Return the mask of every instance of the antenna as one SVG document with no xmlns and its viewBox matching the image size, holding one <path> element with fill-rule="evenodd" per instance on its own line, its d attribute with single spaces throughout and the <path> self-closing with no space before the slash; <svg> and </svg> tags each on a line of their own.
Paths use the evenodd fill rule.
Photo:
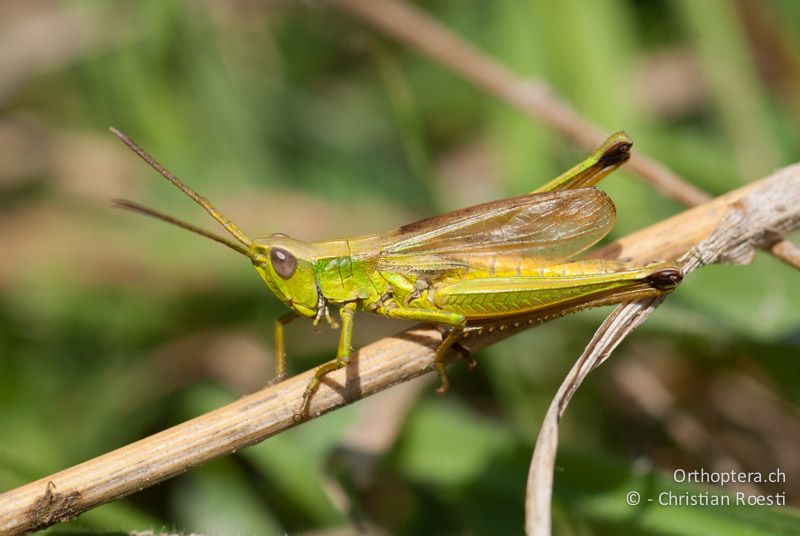
<svg viewBox="0 0 800 536">
<path fill-rule="evenodd" d="M 145 206 L 132 201 L 121 199 L 116 199 L 111 202 L 116 208 L 120 208 L 161 220 L 212 240 L 222 244 L 252 259 L 254 259 L 250 250 L 229 239 L 200 228 L 188 223 Z"/>
<path fill-rule="evenodd" d="M 214 207 L 209 200 L 197 193 L 153 158 L 131 139 L 126 135 L 113 127 L 109 127 L 110 131 L 115 135 L 126 145 L 160 174 L 203 208 L 235 238 L 249 248 L 253 241 L 223 214 Z M 223 241 L 217 236 L 190 225 L 137 204 L 123 201 L 117 205 L 166 221 L 230 246 L 229 242 Z"/>
</svg>

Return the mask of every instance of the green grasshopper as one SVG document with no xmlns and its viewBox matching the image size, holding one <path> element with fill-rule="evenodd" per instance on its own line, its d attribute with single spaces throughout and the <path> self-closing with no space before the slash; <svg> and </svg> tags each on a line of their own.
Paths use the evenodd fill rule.
<svg viewBox="0 0 800 536">
<path fill-rule="evenodd" d="M 236 242 L 130 201 L 116 200 L 117 206 L 160 219 L 216 241 L 248 257 L 267 286 L 291 311 L 275 322 L 276 381 L 286 378 L 284 327 L 298 317 L 312 318 L 315 326 L 324 320 L 334 328 L 339 327 L 329 314 L 329 305 L 338 307 L 342 326 L 335 360 L 320 366 L 307 386 L 296 419 L 307 416 L 310 402 L 324 376 L 349 364 L 355 312 L 361 310 L 393 318 L 431 323 L 443 327 L 442 341 L 432 362 L 441 382 L 437 392 L 444 393 L 448 388 L 444 359 L 451 348 L 463 350 L 458 341 L 472 332 L 538 323 L 584 308 L 659 295 L 672 291 L 682 279 L 680 264 L 659 261 L 641 267 L 619 260 L 571 260 L 605 236 L 615 223 L 615 206 L 607 195 L 593 186 L 628 160 L 632 143 L 624 132 L 616 133 L 583 161 L 532 193 L 473 206 L 415 222 L 386 233 L 308 243 L 277 234 L 254 241 L 211 204 L 156 161 L 127 136 L 112 128 L 113 133 L 164 177 L 201 206 L 235 238 Z"/>
</svg>

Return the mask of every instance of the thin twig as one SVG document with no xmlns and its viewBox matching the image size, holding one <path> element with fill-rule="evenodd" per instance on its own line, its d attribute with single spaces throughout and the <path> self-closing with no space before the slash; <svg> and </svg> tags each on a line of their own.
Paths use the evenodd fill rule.
<svg viewBox="0 0 800 536">
<path fill-rule="evenodd" d="M 101 504 L 120 498 L 183 472 L 192 467 L 259 442 L 295 425 L 292 417 L 302 399 L 302 394 L 313 370 L 240 399 L 226 406 L 101 456 L 0 495 L 0 534 L 33 531 L 74 517 Z M 609 257 L 624 255 L 642 263 L 655 258 L 677 259 L 724 225 L 723 216 L 729 206 L 740 207 L 752 226 L 746 233 L 739 229 L 738 261 L 745 260 L 755 247 L 797 226 L 800 221 L 800 165 L 796 165 L 669 219 L 604 248 Z M 380 340 L 355 352 L 348 367 L 329 375 L 311 402 L 310 419 L 359 399 L 430 371 L 435 350 L 441 340 L 441 332 L 429 327 L 419 326 L 397 335 Z M 469 349 L 476 350 L 499 341 L 515 331 L 495 331 L 488 336 L 470 340 Z M 698 261 L 709 261 L 701 250 L 696 256 Z M 665 234 L 665 228 L 674 232 Z"/>
<path fill-rule="evenodd" d="M 517 108 L 532 118 L 545 124 L 564 135 L 583 150 L 590 151 L 599 146 L 608 136 L 602 129 L 579 116 L 568 104 L 557 97 L 546 84 L 539 80 L 522 79 L 420 10 L 407 2 L 399 0 L 328 0 L 357 16 L 489 93 Z M 627 170 L 636 173 L 662 192 L 686 205 L 693 206 L 707 201 L 710 196 L 657 162 L 640 154 L 635 154 L 626 166 Z"/>
<path fill-rule="evenodd" d="M 770 249 L 770 253 L 796 269 L 800 270 L 800 248 L 794 243 L 784 239 L 782 239 L 775 243 Z"/>
<path fill-rule="evenodd" d="M 561 99 L 542 81 L 521 78 L 455 34 L 422 11 L 403 0 L 327 0 L 353 14 L 425 56 L 457 74 L 467 81 L 515 107 L 533 119 L 539 121 L 565 136 L 581 149 L 589 151 L 600 145 L 607 136 L 603 129 L 583 118 Z M 711 196 L 655 160 L 636 150 L 625 168 L 663 193 L 687 206 L 696 206 L 709 200 Z M 800 270 L 800 249 L 788 242 L 782 241 L 772 245 L 769 253 Z"/>
<path fill-rule="evenodd" d="M 572 396 L 589 373 L 603 362 L 623 339 L 647 318 L 663 300 L 662 296 L 633 302 L 628 302 L 617 307 L 598 329 L 583 353 L 572 367 L 559 388 L 548 409 L 538 436 L 529 470 L 525 507 L 526 533 L 530 536 L 551 536 L 551 504 L 555 462 L 558 443 L 558 424 Z"/>
<path fill-rule="evenodd" d="M 721 199 L 723 203 L 712 203 L 686 212 L 687 217 L 680 220 L 689 224 L 704 208 L 709 222 L 699 221 L 699 229 L 691 235 L 695 240 L 704 236 L 679 259 L 686 275 L 704 265 L 720 262 L 742 264 L 749 263 L 758 248 L 768 247 L 782 234 L 800 226 L 800 208 L 787 209 L 787 205 L 797 207 L 800 200 L 800 166 L 796 165 L 788 168 L 758 183 L 756 188 L 746 187 L 735 192 L 744 196 L 728 194 Z M 562 383 L 547 412 L 537 440 L 529 471 L 526 495 L 526 531 L 528 535 L 547 536 L 551 534 L 551 505 L 553 476 L 558 440 L 558 424 L 572 396 L 589 373 L 608 359 L 613 350 L 660 305 L 665 297 L 660 297 L 625 303 L 618 306 L 599 328 Z M 674 218 L 647 229 L 653 238 L 666 238 L 664 223 L 673 222 Z M 682 224 L 670 229 L 680 239 L 679 250 L 688 246 L 686 234 L 681 234 Z M 613 252 L 626 249 L 623 244 L 612 245 Z M 676 243 L 664 244 L 673 252 Z M 625 240 L 635 244 L 635 235 Z"/>
</svg>

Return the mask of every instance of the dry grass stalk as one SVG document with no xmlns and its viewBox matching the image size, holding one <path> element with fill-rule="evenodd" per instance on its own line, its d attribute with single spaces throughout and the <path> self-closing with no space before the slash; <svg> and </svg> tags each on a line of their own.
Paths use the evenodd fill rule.
<svg viewBox="0 0 800 536">
<path fill-rule="evenodd" d="M 101 456 L 0 495 L 0 534 L 32 531 L 72 518 L 94 507 L 138 491 L 213 459 L 252 445 L 295 425 L 292 417 L 313 370 L 276 385 L 268 387 L 211 412 Z M 800 165 L 796 165 L 638 232 L 604 248 L 605 255 L 634 257 L 638 261 L 678 258 L 690 252 L 686 262 L 704 264 L 723 260 L 741 262 L 750 259 L 754 250 L 800 224 Z M 311 404 L 312 418 L 431 371 L 433 355 L 442 337 L 438 330 L 424 326 L 417 327 L 373 343 L 355 352 L 350 366 L 329 376 Z M 509 336 L 515 330 L 495 331 L 487 336 L 470 340 L 470 349 L 477 350 Z M 596 357 L 611 348 L 595 338 L 589 348 Z M 557 418 L 569 397 L 555 402 L 548 419 Z M 583 375 L 594 366 L 592 358 L 581 358 Z M 570 394 L 579 385 L 577 380 L 564 392 Z M 730 214 L 739 215 L 739 220 L 731 220 Z M 615 313 L 612 318 L 620 318 L 623 313 Z"/>
</svg>

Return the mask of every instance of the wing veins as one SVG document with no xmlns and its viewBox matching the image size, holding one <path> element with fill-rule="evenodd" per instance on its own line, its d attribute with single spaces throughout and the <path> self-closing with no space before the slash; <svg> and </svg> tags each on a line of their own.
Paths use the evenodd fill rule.
<svg viewBox="0 0 800 536">
<path fill-rule="evenodd" d="M 407 272 L 430 272 L 423 267 L 437 266 L 434 271 L 470 267 L 470 260 L 483 259 L 492 254 L 514 255 L 551 264 L 567 260 L 594 244 L 607 234 L 614 222 L 615 212 L 613 203 L 605 193 L 593 188 L 530 194 L 483 204 L 412 223 L 384 236 L 394 241 L 381 249 L 378 260 L 379 269 Z"/>
</svg>

